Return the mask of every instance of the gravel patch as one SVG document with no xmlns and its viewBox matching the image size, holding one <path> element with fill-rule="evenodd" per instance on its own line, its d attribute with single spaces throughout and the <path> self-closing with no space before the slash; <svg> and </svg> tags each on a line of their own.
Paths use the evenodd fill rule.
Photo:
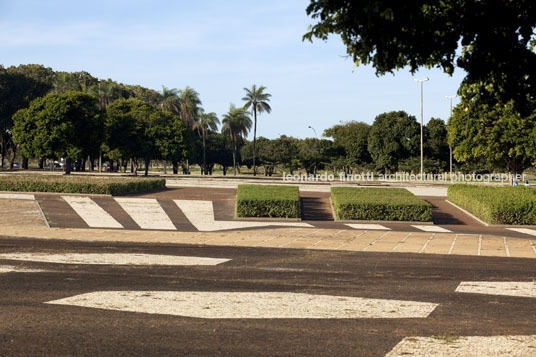
<svg viewBox="0 0 536 357">
<path fill-rule="evenodd" d="M 315 318 L 319 319 L 330 318 L 426 318 L 439 304 L 420 302 L 379 299 L 280 292 L 211 292 L 179 291 L 99 291 L 48 302 L 48 304 L 69 305 L 124 311 L 193 317 L 210 319 L 257 318 Z"/>
<path fill-rule="evenodd" d="M 497 336 L 483 337 L 477 336 L 455 337 L 448 336 L 438 337 L 406 337 L 389 352 L 385 357 L 405 357 L 409 356 L 418 357 L 467 357 L 472 356 L 476 357 L 483 356 L 506 357 L 522 357 L 536 356 L 536 336 L 531 335 L 529 336 Z"/>
<path fill-rule="evenodd" d="M 525 297 L 536 298 L 536 282 L 498 282 L 480 281 L 478 282 L 462 282 L 457 286 L 456 292 L 481 294 Z M 536 357 L 536 350 L 535 355 Z"/>
<path fill-rule="evenodd" d="M 57 254 L 35 253 L 10 253 L 8 254 L 0 254 L 0 259 L 29 261 L 40 262 L 66 264 L 83 264 L 106 265 L 155 265 L 178 266 L 203 265 L 216 265 L 230 261 L 230 259 L 184 256 L 161 255 L 145 254 L 99 253 L 98 254 L 92 253 L 71 253 Z"/>
</svg>

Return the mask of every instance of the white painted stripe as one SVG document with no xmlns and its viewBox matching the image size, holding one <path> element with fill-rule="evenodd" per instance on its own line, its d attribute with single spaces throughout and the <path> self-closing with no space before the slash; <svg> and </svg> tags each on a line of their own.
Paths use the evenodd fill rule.
<svg viewBox="0 0 536 357">
<path fill-rule="evenodd" d="M 90 198 L 89 197 L 69 196 L 62 196 L 62 199 L 67 202 L 80 217 L 87 223 L 89 227 L 102 228 L 123 228 L 123 226 L 101 207 Z"/>
<path fill-rule="evenodd" d="M 0 274 L 5 273 L 15 272 L 20 273 L 32 273 L 45 272 L 45 270 L 37 269 L 33 269 L 21 268 L 13 266 L 4 265 L 0 265 Z"/>
<path fill-rule="evenodd" d="M 534 236 L 536 236 L 536 230 L 532 229 L 524 228 L 505 228 L 509 230 Z"/>
<path fill-rule="evenodd" d="M 213 201 L 195 200 L 173 200 L 185 215 L 191 224 L 195 226 L 198 231 L 213 231 L 234 229 L 260 227 L 275 226 L 308 227 L 312 227 L 310 224 L 298 222 L 265 222 L 243 221 L 216 221 L 214 217 Z"/>
<path fill-rule="evenodd" d="M 527 357 L 536 355 L 536 335 L 512 335 L 510 336 L 471 336 L 451 337 L 447 336 L 429 337 L 406 337 L 393 348 L 385 357 L 443 357 L 447 356 L 452 357 L 486 356 L 507 357 Z"/>
<path fill-rule="evenodd" d="M 536 283 L 532 282 L 501 282 L 481 281 L 469 282 L 461 282 L 455 292 L 480 294 L 495 295 L 510 296 L 525 297 L 536 298 Z"/>
<path fill-rule="evenodd" d="M 136 198 L 122 198 L 116 197 L 115 199 L 118 203 L 142 229 L 174 230 L 176 229 L 172 222 L 160 205 L 156 199 Z"/>
<path fill-rule="evenodd" d="M 509 248 L 506 237 L 503 237 L 505 250 L 507 257 L 510 257 L 511 256 Z"/>
<path fill-rule="evenodd" d="M 378 224 L 345 224 L 345 225 L 355 229 L 370 230 L 390 230 L 390 228 L 388 228 L 382 225 Z"/>
<path fill-rule="evenodd" d="M 451 231 L 442 227 L 434 225 L 412 225 L 412 227 L 413 227 L 426 232 L 445 233 L 450 233 Z"/>
<path fill-rule="evenodd" d="M 7 193 L 0 193 L 0 199 L 7 199 L 26 200 L 35 200 L 35 196 L 31 194 L 27 194 Z"/>
<path fill-rule="evenodd" d="M 453 253 L 452 252 L 455 246 L 458 235 L 457 233 L 454 238 L 451 245 L 448 252 L 449 255 Z"/>
<path fill-rule="evenodd" d="M 7 253 L 5 254 L 0 254 L 0 259 L 54 263 L 65 264 L 81 264 L 104 265 L 154 265 L 177 266 L 206 265 L 216 265 L 230 261 L 231 259 L 202 257 L 146 254 L 118 253 L 71 253 L 57 254 L 35 253 Z"/>
<path fill-rule="evenodd" d="M 204 318 L 232 319 L 243 318 L 398 318 L 426 318 L 439 305 L 433 303 L 340 296 L 316 295 L 301 293 L 277 292 L 206 292 L 184 291 L 99 291 L 48 302 L 49 304 L 70 305 L 114 310 Z"/>
</svg>

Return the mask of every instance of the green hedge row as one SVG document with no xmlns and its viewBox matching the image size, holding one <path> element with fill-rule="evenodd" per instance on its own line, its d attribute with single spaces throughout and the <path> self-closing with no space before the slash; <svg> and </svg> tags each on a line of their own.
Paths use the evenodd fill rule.
<svg viewBox="0 0 536 357">
<path fill-rule="evenodd" d="M 447 197 L 450 201 L 465 209 L 486 222 L 492 224 L 536 225 L 536 192 L 533 188 L 521 186 L 513 187 L 509 186 L 501 187 L 480 186 L 461 184 L 449 185 Z"/>
<path fill-rule="evenodd" d="M 417 197 L 405 189 L 397 188 L 364 188 L 342 187 L 331 187 L 331 196 L 336 216 L 340 220 L 374 220 L 397 221 L 412 221 L 427 222 L 432 220 L 432 206 L 425 201 Z"/>
<path fill-rule="evenodd" d="M 236 207 L 236 215 L 239 217 L 257 217 L 300 218 L 300 207 L 299 190 L 297 186 L 258 185 L 239 185 L 237 190 Z"/>
<path fill-rule="evenodd" d="M 165 179 L 127 178 L 99 178 L 84 176 L 52 176 L 38 175 L 34 176 L 28 175 L 0 176 L 0 191 L 39 192 L 72 193 L 122 195 L 123 194 L 148 191 L 165 188 Z"/>
</svg>

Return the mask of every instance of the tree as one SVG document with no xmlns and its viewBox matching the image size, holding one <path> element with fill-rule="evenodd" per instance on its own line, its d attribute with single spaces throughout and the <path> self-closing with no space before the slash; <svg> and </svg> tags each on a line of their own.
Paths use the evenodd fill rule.
<svg viewBox="0 0 536 357">
<path fill-rule="evenodd" d="M 317 21 L 303 37 L 308 40 L 315 38 L 325 40 L 331 34 L 338 34 L 347 48 L 347 52 L 356 64 L 372 64 L 379 76 L 407 66 L 413 74 L 421 67 L 438 67 L 452 75 L 456 65 L 467 73 L 463 84 L 470 85 L 475 84 L 482 89 L 481 96 L 487 104 L 514 102 L 514 106 L 525 115 L 533 111 L 533 100 L 536 96 L 536 62 L 534 30 L 536 23 L 536 2 L 529 0 L 505 1 L 456 0 L 444 1 L 390 1 L 368 0 L 347 1 L 337 0 L 311 0 L 306 13 Z"/>
<path fill-rule="evenodd" d="M 274 158 L 277 163 L 288 169 L 291 174 L 293 174 L 293 171 L 299 168 L 300 164 L 299 160 L 297 159 L 298 153 L 298 144 L 299 140 L 295 138 L 286 136 L 287 135 L 281 135 L 280 138 L 275 139 L 272 141 Z"/>
<path fill-rule="evenodd" d="M 453 116 L 447 125 L 449 142 L 454 149 L 453 154 L 457 161 L 468 164 L 483 163 L 490 163 L 498 168 L 505 169 L 513 174 L 517 174 L 534 164 L 536 152 L 536 112 L 524 117 L 516 110 L 512 102 L 505 105 L 497 104 L 493 106 L 471 102 L 462 101 L 454 110 Z"/>
<path fill-rule="evenodd" d="M 253 150 L 253 171 L 254 177 L 256 174 L 256 161 L 255 163 L 256 155 L 256 137 L 257 117 L 257 113 L 263 113 L 261 112 L 271 113 L 271 108 L 268 103 L 270 100 L 271 94 L 265 93 L 266 87 L 262 86 L 257 87 L 254 83 L 251 88 L 252 89 L 244 88 L 246 95 L 241 99 L 246 102 L 243 109 L 247 109 L 251 108 L 254 116 L 254 127 Z"/>
<path fill-rule="evenodd" d="M 231 104 L 228 113 L 224 115 L 222 123 L 222 134 L 230 138 L 233 146 L 232 152 L 233 154 L 233 165 L 234 175 L 237 175 L 237 164 L 238 142 L 243 136 L 247 136 L 252 124 L 250 117 L 250 113 L 243 108 L 236 108 L 234 104 Z"/>
<path fill-rule="evenodd" d="M 178 90 L 174 88 L 170 89 L 162 85 L 162 88 L 160 106 L 161 109 L 175 114 L 180 115 L 181 105 L 178 93 Z"/>
<path fill-rule="evenodd" d="M 13 132 L 14 140 L 20 147 L 24 155 L 28 157 L 46 157 L 56 159 L 65 157 L 65 174 L 70 174 L 72 159 L 87 157 L 91 151 L 95 151 L 95 143 L 90 135 L 83 135 L 89 133 L 99 134 L 100 120 L 96 100 L 93 96 L 80 92 L 67 92 L 63 94 L 50 94 L 32 101 L 28 109 L 20 109 L 13 117 L 14 123 Z"/>
<path fill-rule="evenodd" d="M 180 108 L 180 112 L 181 118 L 185 124 L 188 128 L 192 128 L 194 123 L 197 121 L 199 109 L 202 103 L 199 97 L 199 93 L 192 88 L 188 86 L 186 88 L 178 92 L 179 98 Z"/>
<path fill-rule="evenodd" d="M 362 122 L 350 121 L 350 122 L 338 124 L 324 131 L 323 136 L 328 137 L 333 137 L 335 145 L 342 147 L 344 149 L 345 155 L 350 165 L 363 165 L 371 162 L 371 158 L 367 148 L 368 144 L 368 140 L 370 128 L 370 125 Z"/>
<path fill-rule="evenodd" d="M 446 125 L 442 119 L 436 118 L 431 118 L 425 126 L 424 129 L 424 155 L 430 160 L 429 165 L 424 165 L 428 170 L 436 172 L 447 170 L 449 166 L 449 158 L 450 150 L 448 145 Z M 437 163 L 433 169 L 429 166 L 431 162 Z"/>
<path fill-rule="evenodd" d="M 377 169 L 389 171 L 397 170 L 399 162 L 416 155 L 419 148 L 420 138 L 420 127 L 415 117 L 409 115 L 403 111 L 395 111 L 381 114 L 376 117 L 370 129 L 368 141 L 368 149 L 372 158 L 373 163 Z"/>
<path fill-rule="evenodd" d="M 203 156 L 202 173 L 207 174 L 206 165 L 206 142 L 209 131 L 216 131 L 220 123 L 217 117 L 216 113 L 213 112 L 209 113 L 205 113 L 201 108 L 199 111 L 199 120 L 195 123 L 193 128 L 198 130 L 198 132 L 202 139 L 203 152 Z"/>
<path fill-rule="evenodd" d="M 6 69 L 0 66 L 0 144 L 1 160 L 0 164 L 3 168 L 5 154 L 9 151 L 11 153 L 10 162 L 10 168 L 13 168 L 16 150 L 17 148 L 12 139 L 11 130 L 13 126 L 12 115 L 20 109 L 28 107 L 31 101 L 46 94 L 51 88 L 54 74 L 51 68 L 35 64 L 27 64 L 29 65 L 12 66 Z M 23 159 L 23 167 L 27 169 L 27 159 Z"/>
</svg>

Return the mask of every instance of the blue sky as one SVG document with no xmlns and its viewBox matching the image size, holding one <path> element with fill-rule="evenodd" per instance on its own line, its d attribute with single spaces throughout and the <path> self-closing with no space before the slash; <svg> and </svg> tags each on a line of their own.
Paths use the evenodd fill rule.
<svg viewBox="0 0 536 357">
<path fill-rule="evenodd" d="M 301 0 L 259 2 L 231 0 L 227 1 L 128 1 L 124 0 L 92 1 L 54 1 L 0 0 L 0 63 L 5 66 L 32 63 L 44 64 L 56 70 L 73 71 L 85 70 L 100 78 L 108 78 L 128 84 L 138 84 L 158 90 L 163 86 L 181 89 L 188 85 L 199 91 L 205 111 L 216 112 L 220 117 L 228 110 L 230 102 L 240 105 L 244 87 L 250 87 L 253 83 L 266 86 L 272 95 L 272 113 L 260 115 L 257 135 L 273 138 L 285 134 L 301 138 L 315 136 L 309 126 L 314 127 L 319 136 L 326 129 L 340 122 L 354 120 L 372 123 L 376 115 L 390 110 L 403 110 L 420 118 L 420 89 L 414 78 L 430 77 L 424 88 L 424 123 L 431 117 L 449 118 L 449 101 L 444 96 L 455 94 L 465 73 L 458 69 L 452 78 L 438 70 L 422 70 L 414 77 L 406 70 L 378 78 L 370 66 L 357 67 L 345 57 L 346 51 L 339 38 L 333 36 L 329 41 L 302 42 L 302 36 L 313 21 L 304 13 L 309 1 Z"/>
</svg>

